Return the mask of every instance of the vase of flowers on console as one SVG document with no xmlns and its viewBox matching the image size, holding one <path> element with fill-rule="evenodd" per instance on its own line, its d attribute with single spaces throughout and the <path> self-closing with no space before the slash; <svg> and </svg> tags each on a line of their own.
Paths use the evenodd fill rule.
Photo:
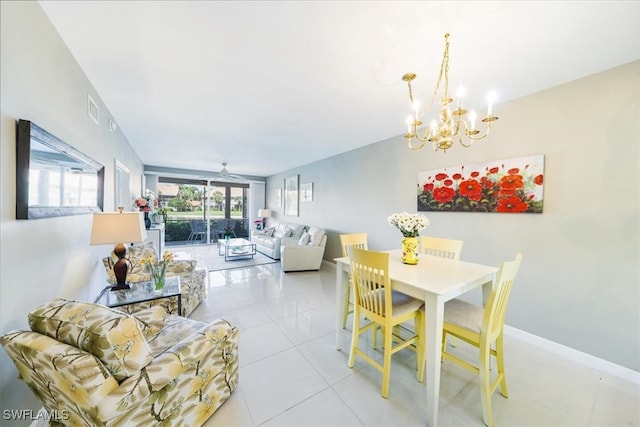
<svg viewBox="0 0 640 427">
<path fill-rule="evenodd" d="M 156 206 L 157 199 L 151 194 L 148 190 L 146 196 L 135 198 L 135 205 L 140 211 L 144 213 L 144 223 L 146 229 L 150 229 L 151 225 L 151 221 L 150 214 Z"/>
<path fill-rule="evenodd" d="M 418 238 L 421 230 L 425 228 L 429 223 L 428 219 L 423 214 L 411 214 L 404 212 L 400 213 L 395 213 L 388 217 L 389 224 L 399 229 L 403 233 L 402 250 L 402 263 L 413 265 L 418 264 L 419 256 L 419 240 Z"/>
<path fill-rule="evenodd" d="M 155 288 L 155 293 L 161 293 L 165 285 L 166 269 L 168 264 L 173 261 L 174 257 L 173 252 L 165 251 L 160 261 L 158 260 L 152 255 L 142 259 L 141 262 L 151 274 L 151 278 Z"/>
</svg>

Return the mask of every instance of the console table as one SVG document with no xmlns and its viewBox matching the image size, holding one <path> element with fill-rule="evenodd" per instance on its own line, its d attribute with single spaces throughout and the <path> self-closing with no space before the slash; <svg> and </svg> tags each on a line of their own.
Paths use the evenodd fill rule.
<svg viewBox="0 0 640 427">
<path fill-rule="evenodd" d="M 162 257 L 164 251 L 165 231 L 165 224 L 161 223 L 162 224 L 152 224 L 151 228 L 146 230 L 147 232 L 147 237 L 145 242 L 153 242 L 158 257 Z"/>
</svg>

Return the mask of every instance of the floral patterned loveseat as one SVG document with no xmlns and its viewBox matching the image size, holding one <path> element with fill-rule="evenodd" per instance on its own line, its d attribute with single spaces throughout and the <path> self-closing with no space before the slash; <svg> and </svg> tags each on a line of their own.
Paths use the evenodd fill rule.
<svg viewBox="0 0 640 427">
<path fill-rule="evenodd" d="M 36 309 L 28 315 L 31 331 L 12 331 L 0 337 L 0 342 L 16 365 L 21 379 L 27 383 L 49 413 L 56 413 L 59 423 L 76 426 L 116 426 L 131 425 L 200 426 L 227 400 L 238 385 L 238 330 L 223 319 L 208 324 L 179 316 L 167 315 L 159 306 L 140 311 L 134 316 L 101 305 L 58 298 Z"/>
<path fill-rule="evenodd" d="M 196 260 L 182 260 L 178 261 L 173 261 L 168 264 L 166 271 L 166 276 L 180 275 L 180 281 L 182 297 L 182 311 L 181 315 L 186 317 L 190 315 L 193 311 L 206 297 L 206 288 L 207 270 L 204 268 L 199 268 Z M 155 250 L 153 242 L 148 242 L 143 244 L 128 247 L 126 257 L 129 261 L 130 265 L 127 275 L 127 282 L 133 286 L 137 283 L 151 280 L 151 273 L 146 269 L 145 264 L 140 262 L 142 259 L 146 259 L 151 256 L 158 260 L 158 255 Z M 116 255 L 112 253 L 111 256 L 103 259 L 103 264 L 107 272 L 109 283 L 115 285 L 116 281 L 113 271 L 113 266 L 118 259 Z"/>
</svg>

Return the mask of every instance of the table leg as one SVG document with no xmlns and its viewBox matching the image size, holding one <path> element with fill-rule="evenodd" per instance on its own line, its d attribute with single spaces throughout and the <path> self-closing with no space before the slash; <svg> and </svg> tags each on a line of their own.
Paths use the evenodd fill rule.
<svg viewBox="0 0 640 427">
<path fill-rule="evenodd" d="M 437 295 L 431 294 L 427 294 L 425 301 L 425 309 L 426 313 L 425 320 L 426 324 L 424 329 L 426 333 L 426 381 L 425 379 L 427 402 L 426 406 L 427 424 L 431 427 L 437 426 L 440 381 L 441 365 L 441 353 L 443 322 L 444 308 L 444 302 Z"/>
<path fill-rule="evenodd" d="M 482 301 L 483 307 L 485 307 L 488 302 L 493 288 L 493 284 L 495 281 L 495 274 L 493 274 L 491 280 L 492 281 L 487 282 L 482 285 Z"/>
<path fill-rule="evenodd" d="M 346 287 L 348 274 L 343 268 L 343 263 L 338 262 L 336 268 L 336 349 L 341 351 L 341 336 L 343 331 L 342 326 L 342 320 L 344 313 L 345 306 L 344 301 L 346 297 L 347 285 Z"/>
</svg>

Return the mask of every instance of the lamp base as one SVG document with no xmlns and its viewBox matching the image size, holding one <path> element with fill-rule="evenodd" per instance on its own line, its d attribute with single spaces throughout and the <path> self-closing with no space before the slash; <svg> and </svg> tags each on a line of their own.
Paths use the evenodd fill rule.
<svg viewBox="0 0 640 427">
<path fill-rule="evenodd" d="M 126 253 L 126 247 L 123 243 L 118 243 L 114 249 L 114 254 L 119 258 L 116 262 L 113 267 L 114 274 L 116 279 L 116 285 L 110 290 L 114 291 L 115 290 L 130 289 L 130 286 L 126 282 L 127 275 L 128 269 L 128 262 L 125 257 Z"/>
</svg>

